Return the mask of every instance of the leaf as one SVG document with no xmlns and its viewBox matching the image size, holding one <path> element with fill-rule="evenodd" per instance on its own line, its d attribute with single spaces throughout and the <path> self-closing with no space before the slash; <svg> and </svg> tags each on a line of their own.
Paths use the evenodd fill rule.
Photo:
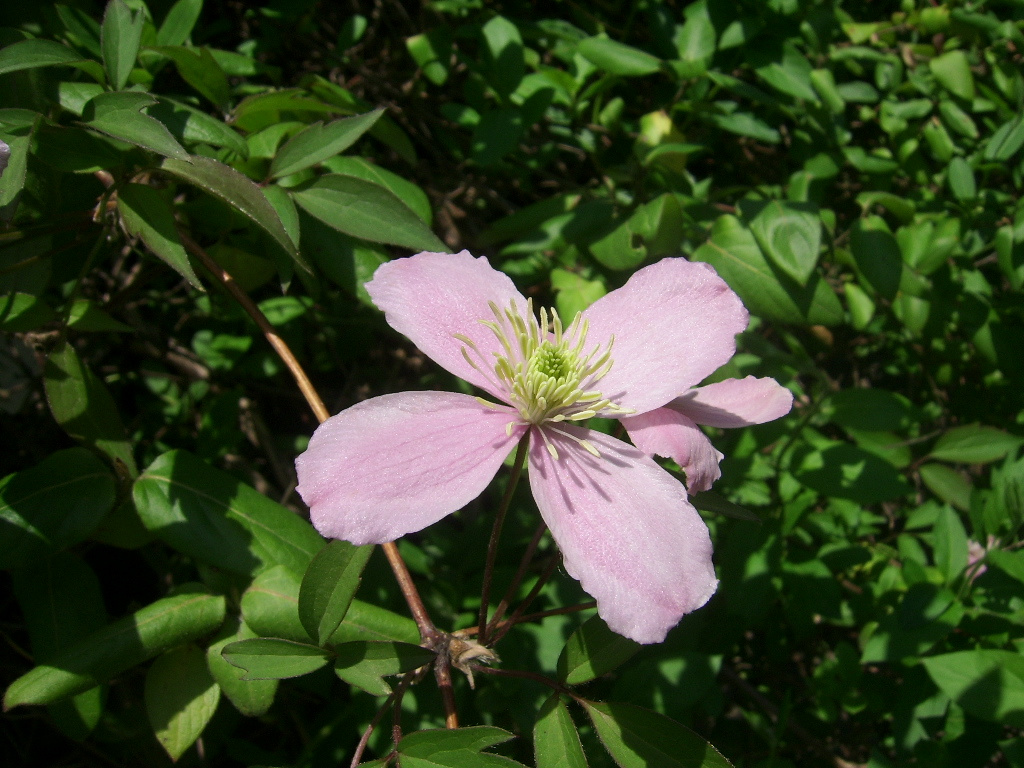
<svg viewBox="0 0 1024 768">
<path fill-rule="evenodd" d="M 536 768 L 587 768 L 587 761 L 576 729 L 568 710 L 557 694 L 547 700 L 540 710 L 534 726 L 534 749 Z"/>
<path fill-rule="evenodd" d="M 963 50 L 953 50 L 929 60 L 929 67 L 937 82 L 957 97 L 970 101 L 975 97 L 975 85 L 968 58 Z"/>
<path fill-rule="evenodd" d="M 446 247 L 417 215 L 392 193 L 378 184 L 354 177 L 330 173 L 292 192 L 293 197 L 300 207 L 319 220 L 343 233 L 366 240 L 422 250 L 445 251 Z"/>
<path fill-rule="evenodd" d="M 332 172 L 360 178 L 377 184 L 389 190 L 429 226 L 433 215 L 429 198 L 421 188 L 412 182 L 371 162 L 366 157 L 351 156 L 336 156 L 324 162 L 324 167 Z"/>
<path fill-rule="evenodd" d="M 576 314 L 582 311 L 608 292 L 603 281 L 599 279 L 591 280 L 585 279 L 582 275 L 559 268 L 554 268 L 550 274 L 551 284 L 556 293 L 556 307 L 564 325 L 571 323 Z"/>
<path fill-rule="evenodd" d="M 751 220 L 749 226 L 762 250 L 774 263 L 802 287 L 806 286 L 817 265 L 821 244 L 821 224 L 816 207 L 810 204 L 777 200 L 767 203 Z"/>
<path fill-rule="evenodd" d="M 1024 439 L 993 427 L 975 424 L 951 428 L 939 438 L 929 454 L 931 458 L 943 461 L 972 464 L 980 464 L 989 463 L 1001 459 L 1024 443 Z"/>
<path fill-rule="evenodd" d="M 584 702 L 585 707 L 603 744 L 616 763 L 621 768 L 731 768 L 731 764 L 711 745 L 692 731 L 677 722 L 657 713 L 627 704 Z"/>
<path fill-rule="evenodd" d="M 135 13 L 130 10 L 123 0 L 110 0 L 106 7 L 101 28 L 101 44 L 104 66 L 111 88 L 119 92 L 126 84 L 137 59 L 145 20 L 145 13 L 141 10 Z"/>
<path fill-rule="evenodd" d="M 993 549 L 988 552 L 985 559 L 987 563 L 1001 570 L 1018 581 L 1024 584 L 1024 552 Z"/>
<path fill-rule="evenodd" d="M 161 96 L 157 103 L 148 107 L 147 114 L 163 123 L 168 130 L 179 142 L 204 143 L 212 146 L 227 148 L 244 158 L 248 156 L 249 151 L 247 141 L 231 127 L 222 121 L 186 104 Z"/>
<path fill-rule="evenodd" d="M 404 756 L 426 758 L 438 753 L 465 750 L 472 752 L 478 752 L 489 747 L 506 742 L 513 738 L 513 734 L 500 728 L 489 726 L 470 726 L 451 730 L 443 729 L 424 730 L 408 734 L 402 738 L 398 745 L 398 752 Z"/>
<path fill-rule="evenodd" d="M 318 644 L 323 645 L 338 628 L 359 585 L 361 573 L 374 549 L 372 545 L 357 547 L 345 541 L 335 540 L 321 548 L 309 565 L 302 580 L 299 595 L 298 609 L 300 619 L 309 636 Z"/>
<path fill-rule="evenodd" d="M 172 60 L 181 77 L 198 92 L 221 111 L 226 111 L 229 105 L 231 92 L 227 76 L 209 50 L 205 47 L 163 46 L 155 46 L 152 50 Z"/>
<path fill-rule="evenodd" d="M 230 643 L 223 648 L 222 655 L 229 663 L 246 671 L 243 680 L 282 679 L 306 675 L 327 665 L 331 652 L 312 645 L 276 638 L 253 638 Z"/>
<path fill-rule="evenodd" d="M 87 449 L 73 448 L 55 452 L 34 467 L 8 476 L 0 481 L 0 568 L 14 568 L 35 562 L 52 552 L 73 545 L 84 539 L 113 507 L 116 494 L 116 482 L 108 469 Z"/>
<path fill-rule="evenodd" d="M 155 99 L 147 95 L 133 92 L 101 93 L 87 103 L 83 112 L 84 125 L 101 133 L 182 162 L 187 161 L 190 157 L 162 123 L 149 115 L 143 114 L 140 110 L 155 103 Z"/>
<path fill-rule="evenodd" d="M 483 25 L 481 33 L 485 43 L 484 56 L 487 83 L 504 99 L 517 89 L 521 82 L 525 71 L 523 41 L 519 30 L 515 24 L 503 16 L 496 15 Z"/>
<path fill-rule="evenodd" d="M 127 438 L 115 403 L 105 385 L 84 365 L 71 345 L 66 340 L 48 356 L 44 372 L 44 380 L 47 399 L 54 418 L 71 437 L 106 454 L 116 461 L 122 462 L 133 477 L 138 472 L 130 443 Z"/>
<path fill-rule="evenodd" d="M 826 282 L 814 274 L 805 286 L 801 287 L 784 275 L 778 274 L 765 258 L 753 234 L 735 216 L 723 215 L 716 220 L 712 230 L 711 239 L 694 252 L 693 259 L 711 264 L 719 274 L 740 296 L 747 308 L 754 314 L 782 322 L 836 325 L 843 321 L 843 313 L 838 298 Z"/>
<path fill-rule="evenodd" d="M 83 57 L 71 49 L 55 41 L 43 39 L 28 39 L 19 41 L 0 49 L 0 75 L 31 68 L 62 65 L 71 65 L 83 61 Z"/>
<path fill-rule="evenodd" d="M 270 178 L 280 178 L 310 167 L 340 153 L 352 145 L 365 133 L 370 130 L 384 112 L 383 107 L 369 113 L 337 120 L 325 125 L 321 122 L 314 123 L 291 138 L 278 152 L 271 163 Z"/>
<path fill-rule="evenodd" d="M 117 202 L 124 226 L 129 235 L 139 238 L 149 250 L 182 276 L 195 287 L 204 290 L 202 285 L 191 264 L 179 236 L 172 208 L 159 191 L 149 186 L 129 183 L 119 187 Z"/>
<path fill-rule="evenodd" d="M 593 616 L 575 631 L 566 643 L 558 661 L 558 673 L 561 680 L 570 685 L 574 685 L 589 681 L 608 673 L 635 655 L 640 648 L 640 644 L 613 632 L 599 616 Z"/>
<path fill-rule="evenodd" d="M 159 456 L 135 482 L 133 494 L 139 514 L 146 527 L 171 546 L 202 561 L 235 573 L 254 574 L 275 565 L 283 565 L 297 574 L 304 573 L 313 557 L 323 545 L 323 540 L 305 520 L 229 475 L 216 469 L 186 451 L 172 451 Z"/>
<path fill-rule="evenodd" d="M 607 73 L 622 76 L 644 76 L 659 71 L 661 67 L 661 60 L 644 51 L 604 37 L 594 36 L 580 41 L 578 48 L 579 54 Z"/>
<path fill-rule="evenodd" d="M 436 656 L 434 652 L 416 645 L 392 642 L 353 642 L 341 644 L 335 647 L 336 656 L 334 669 L 340 679 L 375 696 L 385 696 L 391 694 L 391 687 L 381 677 L 395 675 L 416 669 L 434 660 Z"/>
<path fill-rule="evenodd" d="M 167 13 L 157 32 L 157 43 L 162 46 L 175 46 L 182 45 L 188 38 L 200 16 L 204 0 L 178 0 Z"/>
<path fill-rule="evenodd" d="M 906 397 L 880 388 L 863 387 L 845 389 L 835 393 L 828 398 L 826 409 L 830 412 L 831 421 L 846 429 L 869 431 L 901 431 L 909 429 L 914 422 L 917 411 Z"/>
<path fill-rule="evenodd" d="M 919 467 L 919 471 L 922 481 L 928 489 L 943 501 L 961 510 L 966 511 L 970 510 L 970 500 L 973 487 L 970 481 L 964 475 L 947 465 L 934 463 L 926 463 Z"/>
<path fill-rule="evenodd" d="M 304 643 L 311 643 L 310 635 L 303 627 L 298 615 L 299 576 L 284 566 L 280 565 L 269 568 L 258 574 L 243 594 L 241 600 L 241 610 L 244 621 L 258 636 L 282 638 Z"/>
<path fill-rule="evenodd" d="M 419 640 L 419 631 L 414 621 L 408 617 L 357 599 L 353 599 L 345 618 L 331 639 L 334 644 L 359 640 L 378 641 L 395 641 L 416 644 Z"/>
<path fill-rule="evenodd" d="M 968 202 L 976 199 L 978 193 L 973 171 L 969 163 L 963 157 L 955 157 L 950 161 L 947 173 L 947 180 L 951 191 L 956 199 L 962 202 Z"/>
<path fill-rule="evenodd" d="M 877 216 L 869 216 L 855 222 L 850 232 L 850 249 L 858 267 L 865 279 L 884 299 L 893 300 L 899 289 L 903 265 L 903 260 L 898 243 L 882 219 Z"/>
<path fill-rule="evenodd" d="M 521 140 L 524 128 L 523 112 L 518 108 L 510 107 L 491 110 L 484 113 L 474 127 L 471 142 L 472 155 L 475 162 L 484 167 L 494 166 L 516 149 Z"/>
<path fill-rule="evenodd" d="M 1005 162 L 1014 156 L 1024 144 L 1024 116 L 1016 116 L 1005 123 L 996 130 L 985 144 L 983 155 L 985 160 L 999 162 Z"/>
<path fill-rule="evenodd" d="M 255 223 L 271 236 L 303 269 L 309 272 L 309 268 L 299 256 L 295 246 L 281 222 L 276 212 L 256 184 L 235 170 L 213 159 L 193 154 L 185 161 L 168 157 L 160 165 L 164 171 L 209 193 L 236 209 Z"/>
<path fill-rule="evenodd" d="M 47 303 L 37 296 L 16 291 L 0 297 L 0 330 L 9 332 L 22 333 L 30 331 L 57 320 L 57 314 Z"/>
<path fill-rule="evenodd" d="M 79 331 L 90 332 L 112 332 L 121 333 L 132 332 L 134 328 L 116 320 L 98 307 L 91 301 L 87 299 L 76 299 L 68 310 L 67 326 Z"/>
<path fill-rule="evenodd" d="M 230 643 L 241 640 L 255 638 L 256 634 L 243 622 L 236 617 L 229 617 L 222 631 L 206 650 L 206 661 L 210 672 L 224 694 L 243 715 L 250 717 L 258 717 L 266 713 L 272 705 L 278 688 L 278 680 L 244 680 L 245 671 L 230 664 L 222 655 L 223 648 Z"/>
<path fill-rule="evenodd" d="M 169 649 L 195 640 L 215 630 L 223 621 L 225 612 L 224 597 L 212 595 L 193 585 L 173 596 L 162 599 L 96 632 L 15 680 L 8 688 L 4 700 L 4 709 L 25 704 L 44 704 L 74 695 L 107 681 L 127 670 Z"/>
<path fill-rule="evenodd" d="M 843 443 L 831 445 L 805 455 L 794 471 L 801 482 L 825 496 L 849 499 L 865 505 L 898 498 L 907 494 L 911 489 L 904 478 L 892 464 L 873 453 L 853 445 Z"/>
<path fill-rule="evenodd" d="M 968 541 L 967 534 L 958 514 L 949 506 L 944 506 L 937 517 L 933 530 L 933 536 L 935 559 L 935 564 L 944 575 L 948 584 L 956 580 L 968 565 Z"/>
<path fill-rule="evenodd" d="M 951 653 L 921 659 L 922 663 L 937 686 L 969 713 L 977 717 L 1018 728 L 1024 727 L 1024 656 L 1010 651 L 989 649 L 978 649 Z"/>
<path fill-rule="evenodd" d="M 158 740 L 174 762 L 197 740 L 215 712 L 220 698 L 220 689 L 207 667 L 205 653 L 195 645 L 189 644 L 168 652 L 157 658 L 147 671 L 144 692 L 146 711 L 151 727 Z"/>
<path fill-rule="evenodd" d="M 819 99 L 812 85 L 812 67 L 809 61 L 791 44 L 787 42 L 782 46 L 780 59 L 756 67 L 755 71 L 764 81 L 777 90 L 793 97 L 817 104 Z M 764 58 L 755 52 L 757 58 Z"/>
</svg>

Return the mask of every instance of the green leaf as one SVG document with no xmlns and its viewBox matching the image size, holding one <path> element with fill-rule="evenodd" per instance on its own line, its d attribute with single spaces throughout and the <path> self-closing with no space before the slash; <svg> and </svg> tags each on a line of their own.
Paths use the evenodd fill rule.
<svg viewBox="0 0 1024 768">
<path fill-rule="evenodd" d="M 354 598 L 345 618 L 331 639 L 332 644 L 359 640 L 376 641 L 395 641 L 414 644 L 419 643 L 419 633 L 416 623 L 408 617 Z"/>
<path fill-rule="evenodd" d="M 191 264 L 179 236 L 173 211 L 170 204 L 159 191 L 147 185 L 129 183 L 119 187 L 117 199 L 118 209 L 128 234 L 141 240 L 149 250 L 182 276 L 195 287 L 204 290 L 202 285 Z"/>
<path fill-rule="evenodd" d="M 114 332 L 121 333 L 132 332 L 134 328 L 116 320 L 98 307 L 91 301 L 87 299 L 76 299 L 68 310 L 67 325 L 77 331 L 92 332 Z"/>
<path fill-rule="evenodd" d="M 1024 656 L 1010 651 L 989 649 L 978 649 L 945 654 L 922 659 L 922 663 L 937 686 L 969 713 L 977 717 L 1017 728 L 1024 727 Z"/>
<path fill-rule="evenodd" d="M 217 147 L 224 147 L 244 158 L 248 156 L 249 150 L 246 140 L 231 127 L 222 121 L 186 104 L 161 96 L 157 103 L 147 108 L 147 114 L 163 123 L 168 130 L 179 142 L 202 143 Z"/>
<path fill-rule="evenodd" d="M 519 30 L 513 22 L 502 16 L 496 15 L 483 25 L 481 32 L 485 45 L 483 60 L 486 64 L 486 81 L 503 99 L 508 97 L 521 83 L 525 71 L 523 41 Z"/>
<path fill-rule="evenodd" d="M 110 0 L 105 11 L 101 28 L 101 44 L 104 66 L 111 88 L 117 91 L 122 90 L 127 82 L 138 56 L 143 28 L 145 21 L 145 13 L 141 10 L 135 13 L 130 10 L 123 0 Z"/>
<path fill-rule="evenodd" d="M 317 643 L 322 645 L 330 638 L 342 621 L 354 595 L 359 586 L 361 573 L 374 549 L 372 545 L 357 547 L 345 541 L 336 540 L 329 543 L 316 554 L 306 571 L 301 583 L 298 606 L 300 620 L 310 637 Z"/>
<path fill-rule="evenodd" d="M 373 182 L 389 190 L 429 226 L 432 221 L 433 214 L 429 198 L 419 186 L 396 174 L 371 162 L 366 157 L 350 156 L 336 156 L 324 162 L 324 167 L 334 173 L 361 178 L 367 181 Z"/>
<path fill-rule="evenodd" d="M 968 537 L 958 514 L 949 506 L 944 506 L 937 517 L 933 530 L 933 537 L 935 556 L 935 564 L 945 576 L 947 584 L 954 582 L 965 569 L 968 562 Z"/>
<path fill-rule="evenodd" d="M 230 643 L 223 648 L 222 655 L 229 663 L 246 671 L 243 680 L 280 679 L 302 676 L 318 670 L 328 664 L 331 652 L 312 645 L 276 638 L 253 638 Z"/>
<path fill-rule="evenodd" d="M 544 703 L 538 714 L 533 733 L 536 768 L 587 768 L 587 761 L 576 729 L 568 710 L 556 693 Z"/>
<path fill-rule="evenodd" d="M 950 161 L 947 173 L 947 180 L 951 191 L 956 199 L 962 202 L 968 202 L 976 199 L 978 193 L 973 171 L 969 163 L 963 157 L 955 157 Z"/>
<path fill-rule="evenodd" d="M 175 46 L 182 45 L 188 38 L 200 16 L 204 0 L 179 0 L 169 10 L 157 32 L 157 43 L 162 46 Z"/>
<path fill-rule="evenodd" d="M 906 430 L 914 423 L 916 412 L 914 407 L 908 399 L 902 395 L 879 388 L 862 387 L 845 389 L 831 395 L 828 399 L 825 409 L 830 415 L 831 421 L 846 429 L 869 431 Z"/>
<path fill-rule="evenodd" d="M 951 591 L 927 582 L 919 582 L 910 587 L 903 596 L 895 612 L 885 614 L 877 624 L 870 623 L 862 631 L 863 650 L 861 660 L 863 664 L 882 661 L 899 661 L 920 656 L 948 636 L 964 617 L 964 606 Z"/>
<path fill-rule="evenodd" d="M 986 563 L 998 568 L 1024 585 L 1024 551 L 1009 551 L 1005 550 L 993 549 L 988 552 L 985 559 Z"/>
<path fill-rule="evenodd" d="M 226 111 L 230 101 L 231 91 L 227 76 L 211 53 L 207 48 L 201 48 L 178 46 L 158 46 L 151 49 L 173 61 L 181 77 L 198 92 L 221 111 Z"/>
<path fill-rule="evenodd" d="M 298 210 L 288 192 L 278 185 L 269 185 L 261 189 L 267 199 L 274 208 L 291 240 L 298 247 L 300 240 L 301 227 Z"/>
<path fill-rule="evenodd" d="M 753 522 L 761 522 L 761 517 L 744 507 L 730 501 L 715 491 L 709 490 L 691 494 L 690 501 L 697 510 Z"/>
<path fill-rule="evenodd" d="M 781 135 L 779 131 L 760 118 L 748 112 L 729 111 L 724 113 L 716 113 L 702 114 L 701 117 L 720 129 L 742 136 L 746 136 L 772 144 L 777 144 L 781 142 Z"/>
<path fill-rule="evenodd" d="M 206 654 L 195 645 L 189 644 L 168 652 L 157 658 L 148 670 L 145 681 L 144 696 L 147 715 L 155 736 L 172 760 L 176 761 L 199 737 L 216 710 L 220 697 L 220 689 L 207 667 Z"/>
<path fill-rule="evenodd" d="M 309 268 L 299 256 L 295 246 L 284 227 L 274 208 L 255 183 L 235 170 L 215 160 L 197 155 L 191 155 L 187 161 L 167 157 L 160 166 L 166 172 L 211 194 L 236 209 L 264 230 L 308 273 Z"/>
<path fill-rule="evenodd" d="M 583 683 L 610 672 L 636 654 L 641 644 L 612 632 L 599 616 L 593 616 L 575 631 L 566 643 L 558 662 L 558 673 L 561 680 L 571 685 Z"/>
<path fill-rule="evenodd" d="M 5 135 L 8 151 L 6 159 L 6 166 L 0 173 L 0 208 L 5 207 L 17 200 L 25 185 L 27 174 L 28 159 L 34 138 L 38 135 L 37 128 L 42 121 L 41 116 L 37 116 L 29 125 L 18 127 L 16 132 L 10 132 Z"/>
<path fill-rule="evenodd" d="M 589 280 L 577 273 L 568 271 L 560 268 L 554 268 L 550 274 L 551 284 L 556 293 L 556 307 L 563 324 L 571 323 L 576 314 L 582 311 L 608 292 L 602 279 Z"/>
<path fill-rule="evenodd" d="M 724 768 L 731 768 L 731 764 L 711 745 L 685 726 L 660 714 L 627 704 L 610 702 L 602 703 L 585 701 L 584 705 L 604 746 L 620 768 Z"/>
<path fill-rule="evenodd" d="M 384 676 L 395 675 L 416 669 L 433 661 L 436 655 L 434 652 L 416 645 L 392 642 L 354 642 L 336 645 L 335 671 L 340 679 L 375 696 L 385 696 L 391 693 L 391 686 L 381 678 Z"/>
<path fill-rule="evenodd" d="M 961 472 L 945 464 L 933 463 L 924 463 L 918 470 L 923 484 L 939 499 L 963 511 L 970 511 L 973 486 L 970 480 Z"/>
<path fill-rule="evenodd" d="M 236 617 L 229 617 L 222 631 L 206 651 L 206 662 L 210 671 L 223 693 L 242 714 L 249 717 L 259 717 L 266 713 L 272 705 L 278 688 L 278 680 L 244 680 L 245 671 L 232 665 L 223 658 L 222 651 L 225 646 L 236 641 L 254 638 L 256 634 L 243 622 Z"/>
<path fill-rule="evenodd" d="M 810 204 L 777 200 L 769 202 L 754 216 L 749 225 L 763 252 L 784 272 L 791 277 L 802 287 L 806 286 L 816 267 L 821 245 L 821 224 L 816 207 Z"/>
<path fill-rule="evenodd" d="M 304 643 L 311 642 L 310 634 L 303 628 L 298 611 L 298 598 L 300 586 L 300 577 L 285 566 L 276 566 L 260 572 L 242 595 L 241 606 L 242 616 L 245 622 L 258 636 L 282 638 Z"/>
<path fill-rule="evenodd" d="M 837 325 L 843 321 L 843 310 L 838 298 L 826 282 L 817 275 L 812 276 L 804 288 L 778 272 L 766 259 L 753 234 L 735 216 L 723 215 L 716 220 L 712 230 L 711 239 L 695 252 L 693 258 L 710 264 L 740 296 L 747 308 L 756 315 L 783 322 Z"/>
<path fill-rule="evenodd" d="M 524 128 L 523 113 L 517 106 L 491 110 L 484 113 L 474 127 L 471 142 L 473 161 L 484 167 L 494 166 L 506 156 L 515 150 L 521 141 Z"/>
<path fill-rule="evenodd" d="M 31 68 L 62 65 L 71 65 L 84 61 L 83 57 L 71 49 L 55 41 L 43 39 L 28 39 L 16 42 L 0 50 L 0 75 Z"/>
<path fill-rule="evenodd" d="M 983 155 L 986 161 L 1005 162 L 1014 156 L 1024 144 L 1024 116 L 1016 116 L 1005 123 L 996 130 L 985 144 Z"/>
<path fill-rule="evenodd" d="M 160 600 L 96 632 L 58 654 L 47 663 L 36 667 L 13 682 L 7 690 L 4 700 L 4 709 L 25 704 L 46 704 L 87 690 L 169 649 L 195 640 L 215 630 L 224 620 L 225 600 L 193 586 L 187 591 Z"/>
<path fill-rule="evenodd" d="M 188 154 L 160 121 L 139 111 L 155 103 L 155 99 L 147 95 L 133 92 L 102 93 L 86 103 L 83 113 L 84 125 L 101 133 L 182 162 L 189 160 Z"/>
<path fill-rule="evenodd" d="M 961 50 L 953 50 L 929 60 L 929 68 L 938 83 L 956 96 L 965 100 L 972 100 L 975 95 L 975 84 L 969 61 L 965 52 Z"/>
<path fill-rule="evenodd" d="M 659 71 L 661 67 L 661 60 L 644 51 L 610 39 L 606 37 L 594 36 L 580 41 L 577 52 L 600 69 L 612 75 L 627 76 L 644 76 Z"/>
<path fill-rule="evenodd" d="M 159 456 L 135 482 L 133 493 L 137 509 L 146 527 L 171 546 L 202 561 L 235 573 L 254 574 L 273 565 L 283 565 L 297 574 L 304 573 L 313 557 L 323 547 L 323 540 L 305 520 L 228 474 L 215 469 L 205 462 L 184 451 L 172 451 Z"/>
<path fill-rule="evenodd" d="M 589 245 L 589 249 L 594 258 L 605 267 L 616 270 L 632 270 L 638 267 L 647 257 L 647 249 L 635 227 L 634 220 L 630 218 L 623 221 L 609 233 Z"/>
<path fill-rule="evenodd" d="M 398 744 L 398 752 L 404 756 L 423 758 L 428 758 L 439 753 L 461 750 L 472 752 L 478 752 L 489 747 L 506 742 L 513 738 L 513 734 L 500 728 L 489 726 L 472 726 L 455 729 L 436 729 L 419 731 L 404 736 Z"/>
<path fill-rule="evenodd" d="M 37 296 L 16 291 L 0 297 L 0 330 L 8 332 L 22 333 L 33 330 L 57 320 L 57 314 L 47 303 Z"/>
<path fill-rule="evenodd" d="M 898 498 L 907 494 L 911 489 L 904 478 L 891 463 L 871 452 L 850 444 L 840 442 L 805 454 L 794 471 L 801 482 L 825 496 L 849 499 L 865 505 Z"/>
<path fill-rule="evenodd" d="M 14 568 L 36 562 L 51 552 L 76 544 L 90 534 L 113 506 L 116 495 L 116 481 L 107 468 L 89 451 L 83 448 L 73 448 L 56 452 L 34 467 L 8 476 L 0 480 L 0 568 Z"/>
<path fill-rule="evenodd" d="M 343 233 L 366 240 L 402 246 L 417 250 L 445 251 L 446 247 L 414 212 L 392 193 L 378 184 L 354 177 L 330 173 L 292 192 L 295 201 L 312 216 Z"/>
<path fill-rule="evenodd" d="M 51 412 L 56 420 L 71 437 L 108 455 L 115 461 L 121 461 L 133 477 L 137 472 L 137 466 L 114 400 L 105 386 L 80 359 L 72 346 L 66 340 L 48 356 L 44 372 L 45 389 Z"/>
<path fill-rule="evenodd" d="M 782 57 L 777 61 L 773 61 L 754 68 L 757 75 L 775 89 L 790 96 L 817 104 L 819 99 L 812 85 L 812 65 L 794 46 L 787 42 L 782 49 Z"/>
<path fill-rule="evenodd" d="M 280 178 L 310 167 L 340 153 L 352 145 L 365 133 L 370 130 L 384 112 L 383 107 L 369 113 L 341 119 L 325 124 L 317 122 L 309 126 L 291 138 L 279 151 L 272 161 L 270 172 L 271 178 Z"/>
<path fill-rule="evenodd" d="M 898 243 L 881 217 L 869 216 L 855 222 L 850 232 L 850 250 L 863 277 L 883 298 L 890 300 L 894 299 L 899 289 L 903 265 L 903 260 Z"/>
<path fill-rule="evenodd" d="M 928 455 L 936 460 L 970 464 L 980 464 L 989 463 L 1001 459 L 1024 443 L 1024 439 L 993 427 L 975 424 L 951 428 L 940 437 Z"/>
</svg>

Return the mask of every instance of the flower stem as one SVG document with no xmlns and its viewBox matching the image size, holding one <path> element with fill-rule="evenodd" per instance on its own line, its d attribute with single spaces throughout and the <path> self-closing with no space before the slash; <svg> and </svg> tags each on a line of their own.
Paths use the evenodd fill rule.
<svg viewBox="0 0 1024 768">
<path fill-rule="evenodd" d="M 546 523 L 541 522 L 523 554 L 518 568 L 507 590 L 486 627 L 485 634 L 490 635 L 503 617 L 509 605 L 514 598 L 543 536 L 547 529 Z"/>
<path fill-rule="evenodd" d="M 286 343 L 276 332 L 264 314 L 227 271 L 213 260 L 187 233 L 179 230 L 179 235 L 186 248 L 195 255 L 216 280 L 223 286 L 253 320 L 289 370 L 318 421 L 322 423 L 329 418 L 329 412 L 301 365 Z M 409 572 L 394 541 L 381 545 L 424 641 L 436 641 L 441 635 L 431 620 Z"/>
<path fill-rule="evenodd" d="M 523 602 L 518 605 L 509 618 L 498 630 L 491 642 L 496 643 L 505 636 L 512 626 L 519 623 L 524 612 L 541 591 L 556 569 L 560 560 L 558 555 L 553 555 L 548 565 Z"/>
<path fill-rule="evenodd" d="M 528 450 L 530 430 L 527 430 L 519 441 L 510 475 L 494 522 L 488 547 L 482 586 L 479 620 L 479 642 L 487 645 L 487 624 L 488 606 L 498 543 L 504 519 L 510 505 L 511 499 L 523 468 Z"/>
</svg>

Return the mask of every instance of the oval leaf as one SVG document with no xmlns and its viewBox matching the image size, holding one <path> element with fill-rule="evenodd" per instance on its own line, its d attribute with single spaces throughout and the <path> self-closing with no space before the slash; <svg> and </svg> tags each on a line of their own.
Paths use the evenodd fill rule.
<svg viewBox="0 0 1024 768">
<path fill-rule="evenodd" d="M 605 674 L 631 658 L 641 647 L 639 643 L 614 633 L 600 617 L 593 616 L 574 632 L 566 643 L 558 662 L 559 677 L 565 682 L 571 685 L 583 683 Z"/>
<path fill-rule="evenodd" d="M 360 575 L 374 549 L 373 545 L 357 547 L 345 541 L 336 540 L 321 549 L 310 564 L 301 583 L 298 606 L 299 616 L 305 629 L 318 644 L 326 642 L 339 626 L 360 583 Z"/>
<path fill-rule="evenodd" d="M 157 658 L 146 673 L 144 695 L 147 715 L 154 733 L 172 760 L 177 760 L 197 739 L 215 712 L 220 698 L 220 689 L 207 667 L 205 652 L 191 644 L 171 651 Z"/>
<path fill-rule="evenodd" d="M 315 646 L 277 638 L 254 638 L 231 643 L 225 646 L 222 652 L 223 657 L 231 664 L 246 671 L 241 680 L 281 679 L 301 676 L 315 671 L 327 665 L 331 653 Z"/>
<path fill-rule="evenodd" d="M 271 165 L 270 174 L 271 178 L 279 178 L 313 166 L 347 149 L 374 125 L 383 113 L 383 107 L 368 113 L 337 120 L 325 125 L 321 122 L 314 123 L 291 138 L 278 152 Z"/>
</svg>

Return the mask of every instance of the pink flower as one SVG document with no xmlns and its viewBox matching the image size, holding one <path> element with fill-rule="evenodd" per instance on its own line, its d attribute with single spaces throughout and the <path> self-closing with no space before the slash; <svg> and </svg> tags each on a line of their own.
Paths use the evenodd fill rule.
<svg viewBox="0 0 1024 768">
<path fill-rule="evenodd" d="M 730 379 L 685 391 L 683 395 L 674 399 L 664 407 L 621 419 L 635 445 L 647 454 L 673 458 L 683 469 L 687 478 L 687 485 L 691 493 L 707 490 L 720 476 L 719 462 L 723 457 L 697 425 L 701 424 L 721 428 L 732 428 L 764 423 L 781 417 L 791 410 L 793 399 L 792 393 L 772 379 L 749 376 L 743 379 Z"/>
<path fill-rule="evenodd" d="M 446 392 L 424 391 L 383 395 L 352 406 L 320 425 L 297 463 L 300 495 L 310 507 L 312 522 L 323 535 L 362 544 L 387 542 L 423 528 L 466 505 L 485 489 L 517 442 L 529 433 L 529 479 L 536 503 L 563 554 L 566 569 L 597 600 L 598 611 L 613 630 L 642 643 L 660 642 L 681 616 L 704 605 L 716 589 L 709 533 L 681 483 L 635 446 L 576 424 L 591 417 L 636 419 L 680 401 L 715 410 L 729 397 L 715 397 L 705 404 L 700 393 L 720 394 L 711 386 L 690 394 L 691 388 L 727 361 L 735 353 L 735 335 L 746 327 L 748 316 L 740 301 L 709 265 L 672 257 L 640 270 L 621 288 L 598 300 L 564 329 L 554 314 L 541 309 L 539 321 L 509 277 L 465 251 L 458 254 L 423 253 L 381 265 L 366 288 L 388 322 L 447 370 L 480 388 L 493 400 Z M 728 412 L 750 416 L 742 404 Z"/>
</svg>

